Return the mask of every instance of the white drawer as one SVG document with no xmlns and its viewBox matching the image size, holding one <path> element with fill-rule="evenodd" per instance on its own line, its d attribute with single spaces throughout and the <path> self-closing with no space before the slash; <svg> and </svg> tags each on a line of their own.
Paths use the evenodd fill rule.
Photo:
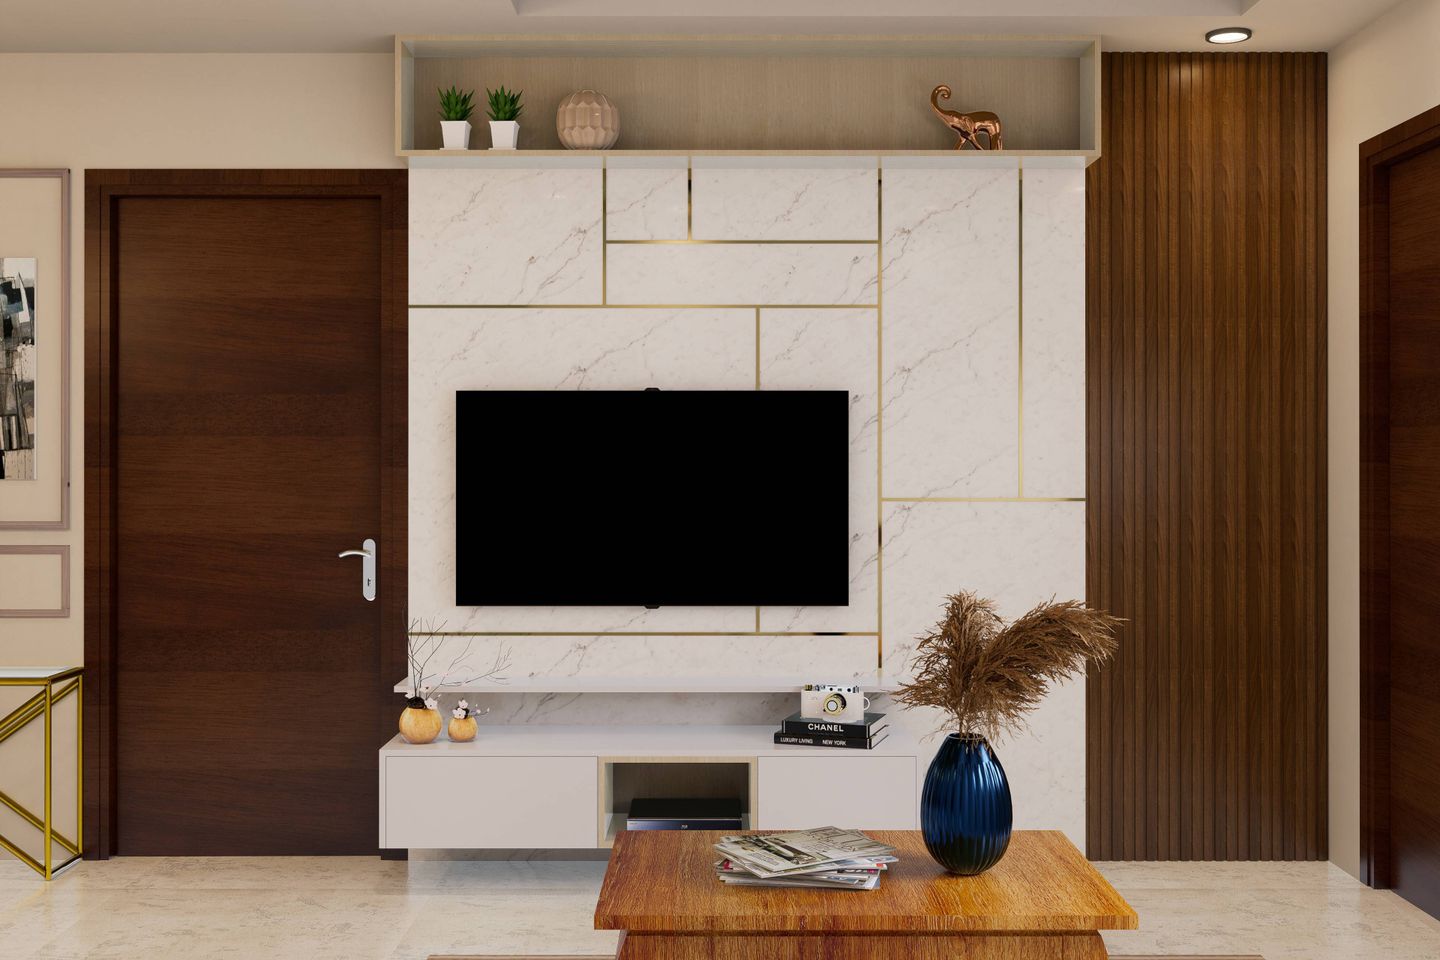
<svg viewBox="0 0 1440 960">
<path fill-rule="evenodd" d="M 756 828 L 767 830 L 800 829 L 827 825 L 860 829 L 917 829 L 918 821 L 916 762 L 915 757 L 877 756 L 855 756 L 837 750 L 837 756 L 761 757 L 758 762 L 759 788 Z"/>
<path fill-rule="evenodd" d="M 383 759 L 383 822 L 381 847 L 392 849 L 563 848 L 594 848 L 597 840 L 597 763 L 594 757 L 472 757 L 416 756 Z"/>
</svg>

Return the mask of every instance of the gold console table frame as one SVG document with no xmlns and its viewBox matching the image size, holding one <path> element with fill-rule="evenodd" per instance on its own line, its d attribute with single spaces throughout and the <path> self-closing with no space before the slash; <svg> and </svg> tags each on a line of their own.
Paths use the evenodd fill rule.
<svg viewBox="0 0 1440 960">
<path fill-rule="evenodd" d="M 39 691 L 0 719 L 0 744 L 39 718 L 43 718 L 44 736 L 44 787 L 43 816 L 38 816 L 0 789 L 0 803 L 41 832 L 43 841 L 43 859 L 37 859 L 0 834 L 0 846 L 48 880 L 80 858 L 83 848 L 83 667 L 59 668 L 0 668 L 0 686 L 41 687 Z M 54 705 L 72 694 L 76 697 L 76 833 L 73 842 L 56 830 L 53 821 L 52 796 L 53 748 L 52 719 Z M 57 864 L 52 854 L 56 844 L 69 854 L 69 858 Z"/>
</svg>

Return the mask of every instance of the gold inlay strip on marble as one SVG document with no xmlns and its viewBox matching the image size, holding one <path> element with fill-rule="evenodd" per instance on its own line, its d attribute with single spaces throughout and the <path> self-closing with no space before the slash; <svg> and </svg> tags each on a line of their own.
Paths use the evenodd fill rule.
<svg viewBox="0 0 1440 960">
<path fill-rule="evenodd" d="M 522 309 L 578 310 L 615 309 L 735 309 L 739 310 L 768 309 L 877 309 L 878 303 L 837 304 L 777 303 L 756 304 L 752 302 L 734 303 L 639 303 L 635 304 L 609 303 L 499 304 L 409 304 L 407 309 L 491 309 L 495 310 Z"/>
<path fill-rule="evenodd" d="M 876 416 L 876 579 L 877 669 L 884 669 L 883 612 L 883 385 L 884 377 L 883 354 L 883 275 L 884 271 L 883 222 L 883 162 L 877 156 L 876 167 L 877 178 L 876 185 L 877 220 L 876 247 Z"/>
<path fill-rule="evenodd" d="M 839 240 L 831 239 L 703 239 L 687 238 L 685 239 L 630 239 L 606 240 L 611 245 L 784 245 L 795 246 L 818 245 L 875 245 L 878 240 L 844 239 Z"/>
<path fill-rule="evenodd" d="M 1023 170 L 1017 170 L 1017 340 L 1018 345 L 1017 382 L 1017 496 L 1024 498 L 1024 392 L 1023 388 L 1024 368 L 1024 261 Z"/>
<path fill-rule="evenodd" d="M 1018 497 L 883 497 L 882 502 L 905 503 L 923 503 L 927 502 L 954 503 L 1050 503 L 1085 502 L 1086 498 L 1080 497 Z"/>
<path fill-rule="evenodd" d="M 818 637 L 841 636 L 867 637 L 878 636 L 876 631 L 855 632 L 845 631 L 657 631 L 501 631 L 491 630 L 469 631 L 441 631 L 410 632 L 410 636 L 504 637 Z"/>
</svg>

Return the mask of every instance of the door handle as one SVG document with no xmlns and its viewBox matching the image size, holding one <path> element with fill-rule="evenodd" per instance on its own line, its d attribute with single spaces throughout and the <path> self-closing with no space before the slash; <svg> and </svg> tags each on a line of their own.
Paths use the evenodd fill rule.
<svg viewBox="0 0 1440 960">
<path fill-rule="evenodd" d="M 362 559 L 362 594 L 365 600 L 374 602 L 376 595 L 376 557 L 377 551 L 376 542 L 372 539 L 368 538 L 363 541 L 362 549 L 356 550 L 344 550 L 337 555 L 341 558 L 359 555 Z"/>
</svg>

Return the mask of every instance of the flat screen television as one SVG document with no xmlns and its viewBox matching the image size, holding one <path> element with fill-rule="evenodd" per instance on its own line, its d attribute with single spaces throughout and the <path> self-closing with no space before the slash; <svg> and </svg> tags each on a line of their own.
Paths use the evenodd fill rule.
<svg viewBox="0 0 1440 960">
<path fill-rule="evenodd" d="M 531 391 L 490 390 L 456 393 L 456 605 L 465 606 L 847 605 L 848 601 L 848 394 L 844 391 L 735 390 Z"/>
</svg>

